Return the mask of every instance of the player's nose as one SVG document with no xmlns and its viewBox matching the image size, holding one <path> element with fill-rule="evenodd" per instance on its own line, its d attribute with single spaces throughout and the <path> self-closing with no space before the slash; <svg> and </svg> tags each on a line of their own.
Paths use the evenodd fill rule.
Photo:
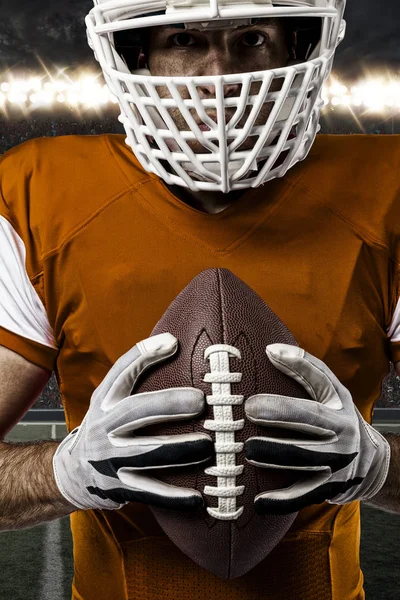
<svg viewBox="0 0 400 600">
<path fill-rule="evenodd" d="M 225 98 L 232 97 L 236 97 L 240 95 L 240 90 L 241 84 L 223 84 L 223 97 Z M 199 85 L 199 89 L 205 97 L 209 97 L 214 98 L 216 97 L 216 86 L 211 84 L 205 84 L 200 86 Z"/>
<path fill-rule="evenodd" d="M 215 48 L 212 47 L 205 58 L 201 75 L 206 76 L 230 76 L 237 71 L 232 55 L 227 49 Z M 239 96 L 242 84 L 238 82 L 227 83 L 223 83 L 223 95 L 225 98 Z M 210 83 L 205 83 L 200 85 L 198 89 L 206 97 L 210 97 L 215 98 L 217 93 L 215 84 Z"/>
</svg>

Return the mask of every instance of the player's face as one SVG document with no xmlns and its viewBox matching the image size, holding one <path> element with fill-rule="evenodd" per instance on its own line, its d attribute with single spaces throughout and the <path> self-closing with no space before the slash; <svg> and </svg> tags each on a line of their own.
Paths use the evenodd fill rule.
<svg viewBox="0 0 400 600">
<path fill-rule="evenodd" d="M 260 24 L 232 29 L 205 32 L 197 30 L 184 30 L 167 26 L 151 28 L 148 53 L 148 64 L 152 76 L 194 76 L 231 74 L 259 71 L 287 66 L 291 56 L 286 39 L 284 26 L 281 19 L 266 19 Z M 169 114 L 181 131 L 190 129 L 179 109 L 169 109 Z M 204 85 L 197 88 L 201 99 L 215 99 L 215 87 L 211 85 Z M 259 125 L 265 123 L 273 107 L 272 103 L 264 103 L 255 124 Z M 225 97 L 238 97 L 241 91 L 241 84 L 231 84 L 224 87 Z M 158 86 L 157 91 L 162 98 L 171 98 L 170 92 L 166 86 Z M 199 141 L 190 141 L 190 145 L 195 152 L 205 151 Z M 237 127 L 243 127 L 252 107 L 248 105 L 245 112 Z M 250 149 L 257 140 L 249 137 L 240 149 Z M 262 82 L 253 82 L 250 89 L 250 94 L 257 94 Z M 179 91 L 184 99 L 189 98 L 189 90 L 184 86 L 180 86 Z M 282 82 L 274 80 L 271 90 L 276 91 L 280 89 Z M 215 109 L 208 109 L 206 114 L 216 121 Z M 234 111 L 233 106 L 225 115 L 228 123 Z M 198 123 L 202 123 L 194 108 L 191 113 Z"/>
</svg>

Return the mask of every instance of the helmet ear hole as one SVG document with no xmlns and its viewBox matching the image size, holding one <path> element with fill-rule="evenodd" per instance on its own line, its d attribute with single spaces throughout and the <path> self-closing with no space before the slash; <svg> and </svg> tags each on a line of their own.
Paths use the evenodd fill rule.
<svg viewBox="0 0 400 600">
<path fill-rule="evenodd" d="M 142 30 L 133 29 L 120 31 L 114 33 L 114 45 L 115 49 L 127 66 L 130 72 L 132 72 L 138 69 L 146 67 L 146 58 L 143 52 L 145 44 L 145 34 Z"/>
<path fill-rule="evenodd" d="M 138 69 L 144 69 L 148 67 L 147 60 L 147 58 L 143 52 L 141 51 L 139 55 L 138 62 Z"/>
<path fill-rule="evenodd" d="M 296 64 L 307 61 L 318 45 L 321 39 L 322 31 L 322 19 L 318 17 L 289 17 L 284 19 L 286 34 L 286 40 L 290 55 L 290 60 L 295 61 L 288 64 Z"/>
</svg>

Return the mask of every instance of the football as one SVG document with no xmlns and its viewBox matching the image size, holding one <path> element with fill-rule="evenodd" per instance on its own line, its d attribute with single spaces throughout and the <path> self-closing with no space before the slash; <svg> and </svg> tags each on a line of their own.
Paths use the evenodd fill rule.
<svg viewBox="0 0 400 600">
<path fill-rule="evenodd" d="M 189 283 L 170 305 L 150 335 L 169 332 L 177 338 L 179 346 L 175 355 L 143 372 L 132 393 L 175 387 L 195 387 L 204 391 L 207 401 L 205 412 L 195 419 L 145 427 L 140 435 L 169 435 L 199 431 L 207 433 L 214 441 L 224 444 L 223 452 L 217 452 L 209 464 L 153 470 L 152 476 L 172 485 L 193 488 L 201 492 L 204 500 L 204 507 L 192 512 L 150 507 L 159 524 L 172 541 L 197 564 L 224 579 L 238 578 L 253 568 L 273 550 L 291 526 L 297 515 L 258 515 L 254 508 L 254 497 L 261 492 L 287 487 L 300 479 L 297 471 L 257 468 L 245 460 L 244 443 L 250 436 L 261 435 L 290 437 L 290 432 L 257 426 L 245 418 L 244 405 L 247 398 L 255 393 L 270 393 L 312 399 L 296 381 L 277 370 L 267 358 L 266 345 L 273 343 L 297 344 L 289 330 L 268 306 L 249 286 L 227 269 L 215 268 L 203 271 Z M 241 467 L 222 477 L 215 467 Z M 236 495 L 228 492 L 233 488 L 237 490 Z M 236 427 L 228 424 L 236 421 Z"/>
</svg>

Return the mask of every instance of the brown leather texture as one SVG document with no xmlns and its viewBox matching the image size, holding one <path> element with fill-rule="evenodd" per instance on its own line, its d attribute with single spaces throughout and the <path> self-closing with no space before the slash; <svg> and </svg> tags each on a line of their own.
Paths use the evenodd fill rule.
<svg viewBox="0 0 400 600">
<path fill-rule="evenodd" d="M 134 392 L 142 392 L 172 387 L 192 386 L 201 389 L 207 396 L 212 393 L 211 384 L 203 381 L 206 373 L 210 371 L 210 363 L 204 356 L 205 348 L 215 344 L 228 344 L 240 350 L 241 358 L 230 357 L 229 371 L 243 374 L 240 382 L 231 384 L 231 394 L 243 395 L 243 404 L 233 406 L 233 420 L 245 419 L 244 429 L 235 432 L 235 441 L 243 442 L 253 435 L 284 436 L 286 431 L 260 427 L 245 418 L 244 403 L 249 396 L 258 393 L 268 393 L 303 398 L 310 398 L 304 389 L 292 379 L 279 371 L 270 363 L 265 350 L 267 345 L 273 343 L 297 344 L 291 333 L 278 317 L 256 293 L 229 270 L 216 268 L 203 271 L 190 282 L 171 304 L 153 330 L 152 335 L 168 331 L 178 339 L 179 349 L 173 357 L 147 370 L 134 388 Z M 254 498 L 258 493 L 289 486 L 300 479 L 298 472 L 255 467 L 246 462 L 244 450 L 236 455 L 236 465 L 244 464 L 243 473 L 236 478 L 236 485 L 244 485 L 244 493 L 237 497 L 237 505 L 245 508 L 237 520 L 222 521 L 208 514 L 205 508 L 192 512 L 187 512 L 151 507 L 158 522 L 173 542 L 196 563 L 223 578 L 239 577 L 253 568 L 273 550 L 291 526 L 297 514 L 285 515 L 257 515 L 254 509 Z M 206 506 L 218 507 L 218 498 L 203 493 L 205 485 L 217 486 L 217 477 L 205 474 L 204 469 L 215 462 L 196 466 L 153 470 L 152 476 L 173 485 L 197 489 L 202 492 Z M 204 429 L 204 419 L 214 419 L 214 406 L 207 405 L 205 412 L 196 419 L 146 427 L 141 429 L 141 435 L 170 435 L 200 431 L 208 433 L 215 441 L 215 432 Z"/>
</svg>

